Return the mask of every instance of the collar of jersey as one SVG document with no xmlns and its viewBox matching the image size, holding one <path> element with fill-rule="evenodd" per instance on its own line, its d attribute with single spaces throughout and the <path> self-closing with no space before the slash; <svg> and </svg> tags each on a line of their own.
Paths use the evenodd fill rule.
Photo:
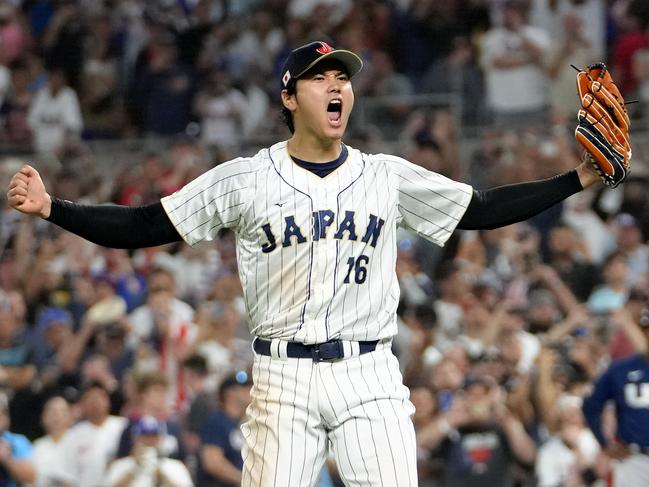
<svg viewBox="0 0 649 487">
<path fill-rule="evenodd" d="M 301 167 L 294 162 L 287 149 L 287 141 L 283 141 L 270 147 L 269 152 L 271 162 L 275 170 L 287 183 L 305 194 L 311 194 L 315 188 L 322 187 L 327 187 L 331 189 L 326 192 L 334 190 L 333 186 L 342 190 L 348 186 L 359 177 L 363 170 L 364 164 L 362 159 L 352 147 L 346 146 L 348 154 L 346 160 L 337 168 L 324 178 L 320 177 L 308 170 Z"/>
</svg>

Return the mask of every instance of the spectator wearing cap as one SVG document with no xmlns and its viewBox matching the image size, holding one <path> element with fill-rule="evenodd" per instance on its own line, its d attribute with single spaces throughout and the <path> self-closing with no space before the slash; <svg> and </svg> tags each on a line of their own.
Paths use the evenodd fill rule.
<svg viewBox="0 0 649 487">
<path fill-rule="evenodd" d="M 45 378 L 50 377 L 55 380 L 59 373 L 57 360 L 58 354 L 72 338 L 73 334 L 72 328 L 73 324 L 73 319 L 71 314 L 64 309 L 55 307 L 47 307 L 40 314 L 37 321 L 37 333 L 35 343 L 35 356 L 34 361 L 41 375 L 41 379 L 50 382 Z"/>
<path fill-rule="evenodd" d="M 64 469 L 64 458 L 61 446 L 73 422 L 72 410 L 67 400 L 61 396 L 53 396 L 46 402 L 41 416 L 41 422 L 45 430 L 46 435 L 35 440 L 33 447 L 34 461 L 37 471 L 37 480 L 34 487 L 71 487 L 75 485 L 74 479 L 68 477 Z"/>
<path fill-rule="evenodd" d="M 186 454 L 182 440 L 181 427 L 172 415 L 169 397 L 169 381 L 165 374 L 158 372 L 143 372 L 135 377 L 135 385 L 137 392 L 137 403 L 128 419 L 129 426 L 123 430 L 119 439 L 119 445 L 115 457 L 120 458 L 130 455 L 133 445 L 132 428 L 142 416 L 152 416 L 163 422 L 165 426 L 165 430 L 160 446 L 161 452 L 167 457 L 184 460 Z"/>
<path fill-rule="evenodd" d="M 163 456 L 161 446 L 166 430 L 165 423 L 152 416 L 147 416 L 142 417 L 132 425 L 133 448 L 130 455 L 114 461 L 108 469 L 102 485 L 106 487 L 192 487 L 193 483 L 188 469 L 181 461 Z"/>
<path fill-rule="evenodd" d="M 74 478 L 76 482 L 76 487 L 103 487 L 102 479 L 109 463 L 113 457 L 117 448 L 119 438 L 127 423 L 125 418 L 110 415 L 110 402 L 109 395 L 105 388 L 97 381 L 86 385 L 81 395 L 80 404 L 82 415 L 82 420 L 72 427 L 61 445 L 62 452 L 64 456 L 64 469 L 68 478 Z"/>
<path fill-rule="evenodd" d="M 33 483 L 36 479 L 36 470 L 33 460 L 33 453 L 32 446 L 28 439 L 23 435 L 11 432 L 8 405 L 8 399 L 4 394 L 0 396 L 0 485 L 11 487 L 16 487 L 20 485 Z"/>
<path fill-rule="evenodd" d="M 251 382 L 246 374 L 242 373 L 226 378 L 221 384 L 218 395 L 219 403 L 219 409 L 208 416 L 202 427 L 201 436 L 202 443 L 198 476 L 198 484 L 202 487 L 232 487 L 240 484 L 243 462 L 241 451 L 244 440 L 239 428 L 250 400 Z"/>
</svg>

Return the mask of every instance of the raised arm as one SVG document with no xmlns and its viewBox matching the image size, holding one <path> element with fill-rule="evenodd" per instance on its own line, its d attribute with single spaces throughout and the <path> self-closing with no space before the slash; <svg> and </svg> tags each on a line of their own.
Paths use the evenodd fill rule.
<svg viewBox="0 0 649 487">
<path fill-rule="evenodd" d="M 576 169 L 554 177 L 542 180 L 507 185 L 481 191 L 474 190 L 473 198 L 458 225 L 459 229 L 471 230 L 484 229 L 491 229 L 523 221 L 547 209 L 561 201 L 599 181 L 599 177 L 589 164 L 581 163 Z"/>
<path fill-rule="evenodd" d="M 65 229 L 99 245 L 115 248 L 135 248 L 156 246 L 182 240 L 160 203 L 139 207 L 131 207 L 115 205 L 83 205 L 51 197 L 47 192 L 39 173 L 31 166 L 25 165 L 12 177 L 7 194 L 8 202 L 10 206 L 26 214 L 38 216 L 54 223 Z"/>
</svg>

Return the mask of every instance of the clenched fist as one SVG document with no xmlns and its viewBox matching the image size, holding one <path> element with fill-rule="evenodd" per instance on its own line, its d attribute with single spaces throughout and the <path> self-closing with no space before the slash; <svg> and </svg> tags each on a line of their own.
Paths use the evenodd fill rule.
<svg viewBox="0 0 649 487">
<path fill-rule="evenodd" d="M 33 215 L 37 215 L 43 218 L 48 218 L 51 210 L 51 197 L 46 191 L 42 180 L 38 172 L 32 167 L 28 165 L 24 165 L 11 179 L 7 193 L 8 202 L 10 206 L 26 214 Z"/>
</svg>

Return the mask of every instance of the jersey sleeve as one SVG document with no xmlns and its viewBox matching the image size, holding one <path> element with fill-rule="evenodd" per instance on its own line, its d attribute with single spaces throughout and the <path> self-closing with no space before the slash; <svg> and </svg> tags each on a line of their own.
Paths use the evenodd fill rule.
<svg viewBox="0 0 649 487">
<path fill-rule="evenodd" d="M 220 230 L 224 228 L 231 228 L 236 230 L 239 224 L 242 210 L 248 198 L 246 196 L 249 185 L 250 174 L 253 172 L 247 159 L 242 158 L 227 162 L 215 167 L 192 181 L 178 191 L 169 196 L 162 198 L 161 202 L 169 218 L 182 238 L 192 246 L 204 240 L 213 240 Z"/>
<path fill-rule="evenodd" d="M 395 157 L 388 157 L 386 161 L 389 170 L 396 178 L 397 192 L 397 201 L 400 225 L 411 229 L 423 237 L 440 246 L 444 245 L 457 226 L 471 200 L 473 191 L 471 186 L 463 183 L 454 181 L 439 174 L 432 172 L 403 159 Z"/>
</svg>

